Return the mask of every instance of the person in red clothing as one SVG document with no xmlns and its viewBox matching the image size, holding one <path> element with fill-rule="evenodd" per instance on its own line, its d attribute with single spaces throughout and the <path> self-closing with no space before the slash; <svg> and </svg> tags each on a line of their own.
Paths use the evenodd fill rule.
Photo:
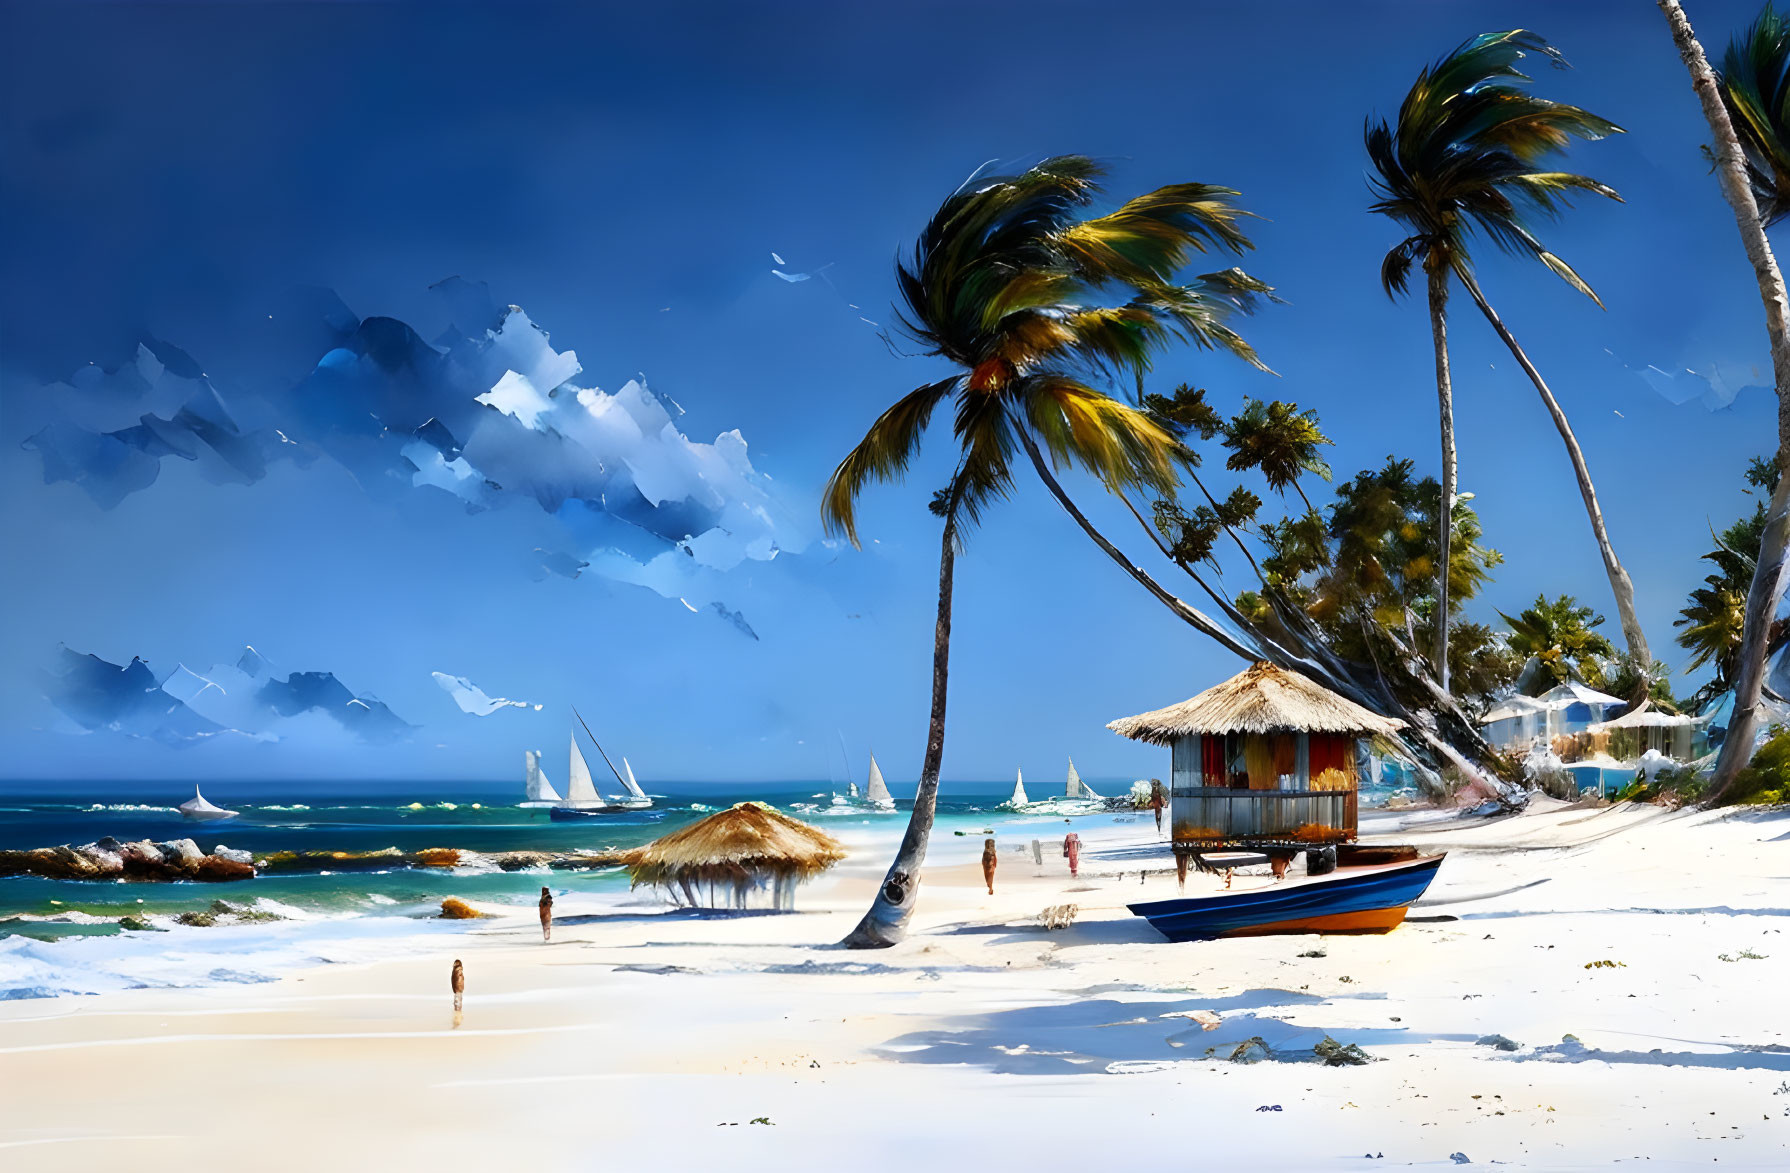
<svg viewBox="0 0 1790 1173">
<path fill-rule="evenodd" d="M 992 838 L 987 838 L 981 859 L 982 872 L 990 895 L 994 895 L 994 879 L 997 863 L 996 841 Z"/>
<path fill-rule="evenodd" d="M 1163 813 L 1166 802 L 1163 784 L 1158 780 L 1153 779 L 1151 783 L 1151 790 L 1150 805 L 1154 813 L 1157 834 L 1161 835 L 1163 824 Z"/>
<path fill-rule="evenodd" d="M 1078 876 L 1079 862 L 1079 855 L 1081 844 L 1078 834 L 1072 831 L 1065 838 L 1063 846 L 1063 854 L 1067 858 L 1072 877 Z"/>
<path fill-rule="evenodd" d="M 550 941 L 553 915 L 553 898 L 548 887 L 542 886 L 539 902 L 539 915 L 544 941 Z"/>
</svg>

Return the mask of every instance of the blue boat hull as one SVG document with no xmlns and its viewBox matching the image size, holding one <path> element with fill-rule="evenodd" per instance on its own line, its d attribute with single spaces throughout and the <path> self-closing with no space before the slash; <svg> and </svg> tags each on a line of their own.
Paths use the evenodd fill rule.
<svg viewBox="0 0 1790 1173">
<path fill-rule="evenodd" d="M 651 808 L 642 806 L 629 807 L 619 806 L 600 808 L 569 808 L 556 806 L 549 809 L 550 821 L 580 821 L 585 819 L 610 817 L 627 814 L 637 814 Z"/>
<path fill-rule="evenodd" d="M 1174 941 L 1208 940 L 1220 937 L 1277 933 L 1332 932 L 1385 932 L 1401 922 L 1409 905 L 1421 897 L 1435 876 L 1444 856 L 1439 855 L 1408 862 L 1339 872 L 1307 881 L 1278 884 L 1265 888 L 1128 905 L 1131 912 L 1144 917 L 1167 938 Z"/>
</svg>

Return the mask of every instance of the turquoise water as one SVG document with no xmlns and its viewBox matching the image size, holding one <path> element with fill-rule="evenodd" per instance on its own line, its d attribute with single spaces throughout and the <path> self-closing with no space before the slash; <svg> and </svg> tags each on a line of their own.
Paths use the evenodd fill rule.
<svg viewBox="0 0 1790 1173">
<path fill-rule="evenodd" d="M 368 784 L 351 789 L 266 783 L 206 785 L 206 798 L 241 815 L 218 823 L 186 820 L 174 807 L 192 794 L 180 785 L 80 786 L 80 801 L 69 801 L 70 784 L 32 786 L 13 783 L 0 788 L 0 849 L 87 843 L 107 835 L 120 840 L 192 838 L 206 852 L 222 845 L 260 855 L 280 851 L 367 851 L 445 847 L 486 853 L 523 850 L 568 851 L 634 847 L 741 800 L 762 800 L 848 840 L 904 827 L 912 803 L 900 797 L 893 813 L 833 804 L 827 784 L 793 783 L 761 785 L 658 784 L 655 809 L 564 823 L 552 822 L 547 809 L 516 807 L 518 786 Z M 396 867 L 388 869 L 265 874 L 250 881 L 220 884 L 53 880 L 36 877 L 0 877 L 0 918 L 55 916 L 59 921 L 0 919 L 0 937 L 15 933 L 44 937 L 116 932 L 116 924 L 70 923 L 69 912 L 104 918 L 167 915 L 206 908 L 217 898 L 241 904 L 264 899 L 316 914 L 374 912 L 415 915 L 448 897 L 529 904 L 544 883 L 560 894 L 624 892 L 628 879 L 618 871 L 583 872 L 534 869 L 518 872 Z M 1010 792 L 1010 784 L 952 785 L 940 796 L 939 833 L 981 826 Z"/>
<path fill-rule="evenodd" d="M 263 982 L 311 965 L 368 961 L 439 938 L 444 946 L 479 922 L 439 920 L 439 904 L 447 895 L 531 913 L 541 885 L 551 889 L 562 914 L 615 913 L 628 897 L 628 878 L 617 869 L 595 872 L 534 869 L 508 873 L 473 866 L 333 871 L 320 865 L 309 872 L 272 874 L 234 883 L 51 880 L 34 877 L 0 877 L 0 999 L 49 998 L 129 989 Z M 658 800 L 654 810 L 555 824 L 546 809 L 516 807 L 518 785 L 369 784 L 329 787 L 266 783 L 206 785 L 206 798 L 241 815 L 221 822 L 189 822 L 174 807 L 192 794 L 181 785 L 80 785 L 80 801 L 70 800 L 71 785 L 0 783 L 0 846 L 9 849 L 85 843 L 107 836 L 122 840 L 191 838 L 207 852 L 221 845 L 253 852 L 455 848 L 485 853 L 523 850 L 568 851 L 635 846 L 741 800 L 762 800 L 825 829 L 846 845 L 852 866 L 884 867 L 909 817 L 910 802 L 899 796 L 894 812 L 834 803 L 826 784 L 647 784 Z M 933 858 L 974 857 L 986 828 L 1017 836 L 1061 837 L 1065 814 L 1087 811 L 1086 803 L 1059 811 L 999 812 L 1011 784 L 951 784 L 944 788 L 933 839 Z M 274 919 L 246 923 L 229 917 L 208 928 L 178 924 L 177 914 L 205 910 L 219 899 Z M 156 931 L 126 930 L 117 921 L 126 915 L 142 918 Z M 1139 816 L 1083 815 L 1097 821 Z"/>
</svg>

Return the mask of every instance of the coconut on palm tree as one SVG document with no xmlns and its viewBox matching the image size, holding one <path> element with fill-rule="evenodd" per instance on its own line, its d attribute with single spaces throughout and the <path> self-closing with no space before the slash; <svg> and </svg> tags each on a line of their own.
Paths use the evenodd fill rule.
<svg viewBox="0 0 1790 1173">
<path fill-rule="evenodd" d="M 1622 129 L 1579 107 L 1539 98 L 1524 88 L 1530 80 L 1516 66 L 1530 52 L 1561 65 L 1561 55 L 1539 35 L 1525 29 L 1479 34 L 1421 73 L 1401 105 L 1395 124 L 1370 120 L 1365 135 L 1377 199 L 1371 210 L 1391 217 L 1409 233 L 1384 258 L 1380 280 L 1389 297 L 1406 293 L 1414 269 L 1421 265 L 1426 281 L 1434 351 L 1443 459 L 1444 499 L 1453 502 L 1457 484 L 1452 385 L 1447 342 L 1447 307 L 1451 279 L 1458 279 L 1537 389 L 1566 447 L 1615 599 L 1625 640 L 1644 681 L 1653 661 L 1635 609 L 1632 583 L 1613 549 L 1583 452 L 1556 397 L 1479 287 L 1470 245 L 1475 230 L 1504 252 L 1533 258 L 1602 307 L 1594 291 L 1574 269 L 1536 238 L 1532 221 L 1556 217 L 1581 191 L 1620 200 L 1614 189 L 1584 175 L 1548 168 L 1546 163 L 1573 139 L 1597 140 Z M 1447 684 L 1448 534 L 1442 526 L 1435 642 L 1438 672 Z"/>
<path fill-rule="evenodd" d="M 906 395 L 883 413 L 836 469 L 822 497 L 827 530 L 857 542 L 855 502 L 870 481 L 900 479 L 915 455 L 934 410 L 949 400 L 959 459 L 951 484 L 933 502 L 944 523 L 932 710 L 927 747 L 908 831 L 873 906 L 844 942 L 855 947 L 884 947 L 900 939 L 911 916 L 934 813 L 942 760 L 954 558 L 963 533 L 1012 486 L 1012 460 L 1023 447 L 1042 470 L 1041 446 L 1055 463 L 1083 469 L 1109 486 L 1172 493 L 1177 482 L 1178 440 L 1145 413 L 1100 389 L 1123 376 L 1141 379 L 1155 351 L 1176 339 L 1260 360 L 1225 319 L 1267 287 L 1235 268 L 1180 283 L 1175 277 L 1195 254 L 1216 250 L 1233 254 L 1249 247 L 1230 189 L 1194 183 L 1174 184 L 1133 199 L 1107 215 L 1081 218 L 1100 191 L 1101 167 L 1085 157 L 1052 157 L 1019 175 L 974 177 L 945 200 L 921 234 L 911 259 L 897 266 L 905 331 L 955 371 Z"/>
</svg>

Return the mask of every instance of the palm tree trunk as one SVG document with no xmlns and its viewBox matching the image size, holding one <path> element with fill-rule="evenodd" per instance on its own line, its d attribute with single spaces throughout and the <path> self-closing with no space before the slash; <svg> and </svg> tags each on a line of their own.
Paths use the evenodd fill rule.
<svg viewBox="0 0 1790 1173">
<path fill-rule="evenodd" d="M 848 948 L 885 948 L 902 941 L 914 911 L 930 832 L 934 824 L 944 741 L 957 526 L 955 502 L 945 516 L 940 559 L 937 614 L 934 646 L 932 699 L 927 743 L 913 809 L 897 854 L 868 912 L 840 944 Z"/>
<path fill-rule="evenodd" d="M 1496 796 L 1512 802 L 1513 792 L 1482 764 L 1494 754 L 1445 690 L 1421 676 L 1421 665 L 1412 665 L 1412 676 L 1431 693 L 1437 709 L 1417 714 L 1404 707 L 1393 694 L 1365 686 L 1322 641 L 1292 626 L 1296 623 L 1308 627 L 1311 620 L 1270 593 L 1289 630 L 1310 654 L 1281 647 L 1229 606 L 1227 611 L 1260 646 L 1255 649 L 1241 643 L 1198 610 L 1163 587 L 1097 530 L 1058 483 L 1032 436 L 1022 426 L 1014 429 L 1046 488 L 1088 537 L 1122 569 L 1180 618 L 1250 662 L 1265 659 L 1286 670 L 1296 672 L 1372 710 L 1383 712 L 1405 721 L 1411 737 L 1426 747 L 1437 761 L 1449 764 Z M 1476 762 L 1439 732 L 1443 714 L 1455 718 L 1454 734 L 1474 752 Z"/>
<path fill-rule="evenodd" d="M 1722 802 L 1737 773 L 1750 759 L 1757 728 L 1770 633 L 1786 582 L 1786 553 L 1790 546 L 1790 453 L 1790 295 L 1770 245 L 1746 173 L 1741 149 L 1706 56 L 1677 0 L 1658 0 L 1693 82 L 1714 140 L 1717 172 L 1754 272 L 1765 312 L 1779 406 L 1778 485 L 1771 498 L 1754 576 L 1748 593 L 1742 639 L 1736 660 L 1734 710 L 1705 799 L 1711 806 Z"/>
<path fill-rule="evenodd" d="M 1566 447 L 1615 599 L 1620 622 L 1630 654 L 1640 675 L 1639 693 L 1630 700 L 1637 704 L 1646 697 L 1650 680 L 1647 674 L 1654 662 L 1636 611 L 1632 581 L 1620 562 L 1611 544 L 1593 483 L 1579 443 L 1566 415 L 1537 369 L 1485 297 L 1475 278 L 1469 273 L 1460 273 L 1461 279 L 1468 292 L 1530 379 L 1540 395 Z"/>
<path fill-rule="evenodd" d="M 1449 576 L 1452 529 L 1452 511 L 1457 490 L 1457 464 L 1451 376 L 1448 351 L 1446 310 L 1449 270 L 1445 265 L 1426 262 L 1430 316 L 1434 349 L 1442 457 L 1442 475 L 1438 538 L 1439 561 L 1436 568 L 1435 665 L 1440 684 L 1445 691 L 1449 689 L 1448 637 L 1449 625 Z"/>
</svg>

